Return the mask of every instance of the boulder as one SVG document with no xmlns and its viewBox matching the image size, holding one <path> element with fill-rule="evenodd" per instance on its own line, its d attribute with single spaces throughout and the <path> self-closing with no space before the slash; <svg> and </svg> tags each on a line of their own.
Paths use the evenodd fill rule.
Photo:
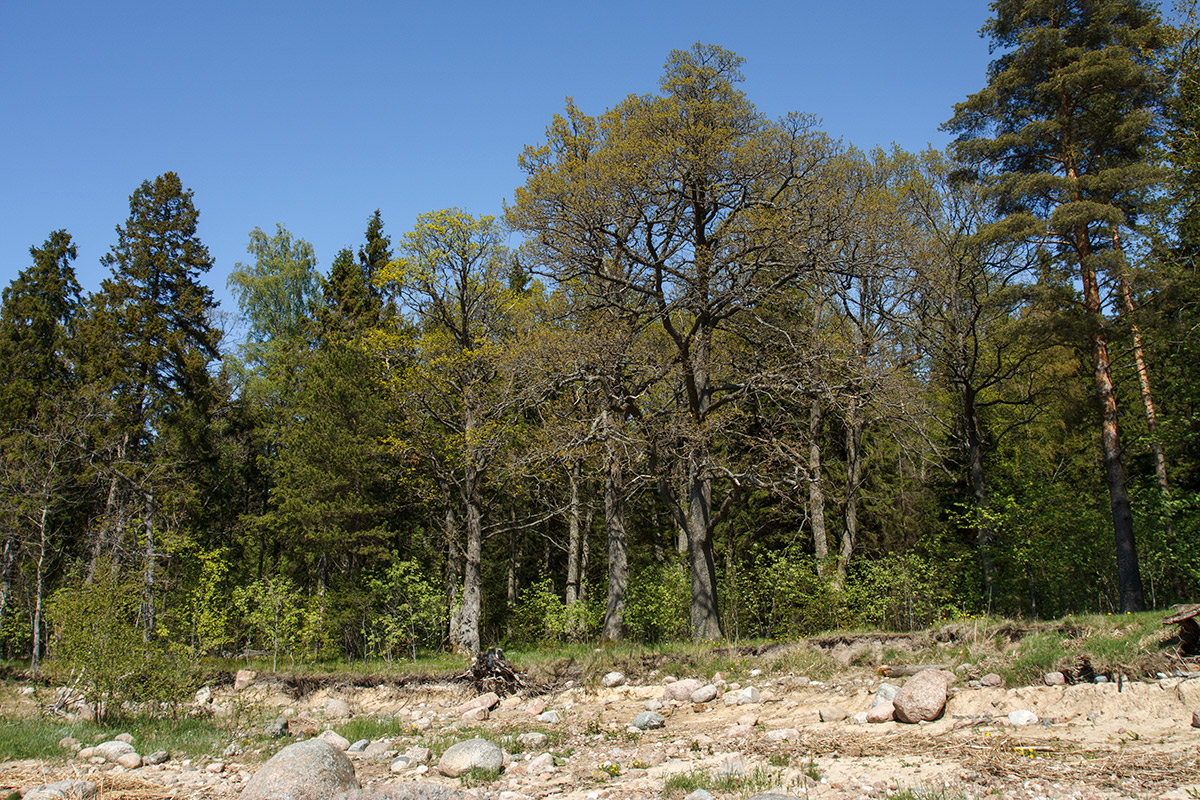
<svg viewBox="0 0 1200 800">
<path fill-rule="evenodd" d="M 489 710 L 493 709 L 500 704 L 500 697 L 494 692 L 489 692 L 471 699 L 462 704 L 458 708 L 458 713 L 463 714 L 473 709 L 482 708 Z"/>
<path fill-rule="evenodd" d="M 538 732 L 527 732 L 518 735 L 517 740 L 524 748 L 533 749 L 540 747 L 549 739 L 546 734 Z"/>
<path fill-rule="evenodd" d="M 911 677 L 897 693 L 893 703 L 895 720 L 910 724 L 938 719 L 944 711 L 947 700 L 947 690 L 955 678 L 954 674 L 946 670 L 934 669 L 925 669 Z"/>
<path fill-rule="evenodd" d="M 665 718 L 663 715 L 653 711 L 646 711 L 636 715 L 631 724 L 640 730 L 647 730 L 661 728 L 665 727 Z"/>
<path fill-rule="evenodd" d="M 141 767 L 143 763 L 142 757 L 135 752 L 122 754 L 117 760 L 118 764 L 126 769 L 131 770 L 137 769 Z"/>
<path fill-rule="evenodd" d="M 846 711 L 840 707 L 836 706 L 826 706 L 818 710 L 819 717 L 822 722 L 833 722 L 845 720 L 848 715 Z"/>
<path fill-rule="evenodd" d="M 240 691 L 253 682 L 258 673 L 252 670 L 245 669 L 236 671 L 234 685 L 234 692 Z"/>
<path fill-rule="evenodd" d="M 549 752 L 538 755 L 525 764 L 525 771 L 527 775 L 537 775 L 549 773 L 556 771 L 554 756 Z"/>
<path fill-rule="evenodd" d="M 606 688 L 613 688 L 625 684 L 626 680 L 626 676 L 622 673 L 618 671 L 613 671 L 604 675 L 601 681 L 602 686 Z"/>
<path fill-rule="evenodd" d="M 473 738 L 456 744 L 447 749 L 440 760 L 438 766 L 439 772 L 448 777 L 457 777 L 473 769 L 497 771 L 503 766 L 503 753 L 497 745 L 485 739 Z"/>
<path fill-rule="evenodd" d="M 894 707 L 892 702 L 885 702 L 880 704 L 872 706 L 866 713 L 866 722 L 873 724 L 893 721 L 894 716 Z"/>
<path fill-rule="evenodd" d="M 168 752 L 164 750 L 157 750 L 143 757 L 143 764 L 156 765 L 166 763 L 170 757 Z"/>
<path fill-rule="evenodd" d="M 328 742 L 339 750 L 344 752 L 348 750 L 351 743 L 344 737 L 332 730 L 325 730 L 315 738 L 319 740 Z"/>
<path fill-rule="evenodd" d="M 678 701 L 685 702 L 690 701 L 692 694 L 703 687 L 703 683 L 697 679 L 691 678 L 672 682 L 664 686 L 663 701 Z"/>
<path fill-rule="evenodd" d="M 93 782 L 74 779 L 68 779 L 40 786 L 25 794 L 23 800 L 90 800 L 98 795 L 98 787 Z"/>
<path fill-rule="evenodd" d="M 349 705 L 346 701 L 339 698 L 330 698 L 323 704 L 323 712 L 325 717 L 329 719 L 342 719 L 350 717 L 352 713 Z"/>
<path fill-rule="evenodd" d="M 900 688 L 894 684 L 882 683 L 877 687 L 871 707 L 892 703 Z"/>
<path fill-rule="evenodd" d="M 763 737 L 769 741 L 781 742 L 782 741 L 795 742 L 799 741 L 800 735 L 799 730 L 795 728 L 781 728 L 767 731 Z"/>
<path fill-rule="evenodd" d="M 134 747 L 128 742 L 112 740 L 100 744 L 91 749 L 92 751 L 91 755 L 104 757 L 109 762 L 117 763 L 119 758 L 122 756 L 135 753 Z M 80 757 L 83 758 L 83 750 L 80 750 Z"/>
<path fill-rule="evenodd" d="M 362 738 L 349 745 L 346 752 L 351 753 L 361 753 L 365 752 L 371 743 L 369 739 Z"/>
<path fill-rule="evenodd" d="M 998 687 L 1002 686 L 1004 682 L 1001 676 L 995 673 L 989 673 L 980 677 L 980 685 L 983 687 Z"/>
<path fill-rule="evenodd" d="M 1036 724 L 1039 720 L 1037 716 L 1034 712 L 1025 709 L 1013 710 L 1008 715 L 1008 720 L 1011 725 L 1016 726 L 1026 726 Z"/>
<path fill-rule="evenodd" d="M 558 723 L 562 721 L 562 716 L 560 712 L 556 710 L 549 710 L 538 715 L 537 719 L 542 722 L 553 724 Z"/>
<path fill-rule="evenodd" d="M 1193 711 L 1192 717 L 1192 721 L 1191 725 L 1195 728 L 1200 728 L 1200 706 Z"/>
<path fill-rule="evenodd" d="M 126 732 L 123 732 L 113 737 L 114 741 L 124 742 L 124 743 L 132 745 L 134 741 L 134 737 L 130 734 Z"/>
<path fill-rule="evenodd" d="M 691 702 L 699 704 L 707 703 L 715 699 L 718 694 L 718 690 L 716 686 L 712 684 L 708 684 L 691 693 L 690 698 Z"/>
<path fill-rule="evenodd" d="M 487 721 L 490 717 L 490 712 L 487 707 L 477 706 L 469 709 L 461 713 L 460 719 L 467 722 L 480 722 Z M 550 714 L 555 712 L 546 712 Z"/>
<path fill-rule="evenodd" d="M 282 749 L 255 773 L 240 794 L 240 800 L 325 800 L 336 793 L 359 789 L 352 764 L 343 752 L 328 742 L 317 738 L 292 744 Z"/>
<path fill-rule="evenodd" d="M 1048 686 L 1060 686 L 1066 684 L 1065 675 L 1060 671 L 1055 671 L 1044 674 L 1043 683 Z"/>
<path fill-rule="evenodd" d="M 737 699 L 737 704 L 750 704 L 759 703 L 761 699 L 760 691 L 755 687 L 751 686 L 742 689 L 738 692 Z"/>
</svg>

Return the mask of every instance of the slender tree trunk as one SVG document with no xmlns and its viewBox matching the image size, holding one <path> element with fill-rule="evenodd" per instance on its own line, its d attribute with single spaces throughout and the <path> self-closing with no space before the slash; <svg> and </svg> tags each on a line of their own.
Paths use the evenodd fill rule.
<svg viewBox="0 0 1200 800">
<path fill-rule="evenodd" d="M 1111 373 L 1107 337 L 1104 331 L 1103 318 L 1097 275 L 1091 259 L 1091 248 L 1086 227 L 1081 227 L 1076 233 L 1077 251 L 1080 257 L 1085 309 L 1091 320 L 1089 337 L 1091 345 L 1097 395 L 1100 407 L 1102 452 L 1113 520 L 1121 612 L 1136 612 L 1144 609 L 1143 590 L 1140 575 L 1131 508 L 1121 450 L 1116 399 Z"/>
<path fill-rule="evenodd" d="M 9 606 L 12 595 L 13 574 L 18 546 L 15 533 L 9 533 L 4 539 L 2 552 L 0 552 L 0 630 L 3 630 L 3 626 L 9 612 Z M 3 654 L 7 657 L 7 649 Z"/>
<path fill-rule="evenodd" d="M 992 608 L 995 570 L 991 554 L 992 540 L 992 528 L 987 513 L 990 499 L 983 458 L 984 447 L 981 424 L 973 390 L 964 384 L 962 393 L 964 418 L 966 428 L 968 452 L 968 469 L 975 505 L 976 527 L 976 544 L 979 556 L 982 575 L 982 587 L 989 614 Z"/>
<path fill-rule="evenodd" d="M 1136 372 L 1138 376 L 1140 393 L 1144 408 L 1155 467 L 1156 480 L 1163 502 L 1163 520 L 1169 542 L 1174 537 L 1174 526 L 1168 503 L 1169 495 L 1169 484 L 1164 450 L 1159 433 L 1157 413 L 1144 352 L 1142 334 L 1136 321 L 1131 289 L 1123 268 L 1117 275 L 1118 288 L 1122 304 L 1122 313 L 1128 320 L 1132 337 Z M 1119 231 L 1114 227 L 1111 234 L 1114 248 L 1124 254 Z"/>
<path fill-rule="evenodd" d="M 607 601 L 602 633 L 602 641 L 624 639 L 624 620 L 625 598 L 628 582 L 628 566 L 624 500 L 625 483 L 621 456 L 609 430 L 609 438 L 606 444 L 604 498 L 608 553 L 608 574 Z M 607 411 L 605 415 L 607 428 Z"/>
<path fill-rule="evenodd" d="M 443 527 L 446 550 L 445 595 L 449 616 L 449 627 L 448 636 L 451 649 L 459 650 L 462 644 L 458 639 L 461 617 L 460 591 L 462 570 L 453 495 L 449 481 L 443 481 L 442 486 L 444 508 Z"/>
<path fill-rule="evenodd" d="M 578 601 L 580 561 L 581 506 L 579 485 L 581 473 L 580 463 L 576 461 L 571 464 L 569 472 L 568 542 L 567 578 L 565 593 L 565 604 L 568 608 L 575 605 Z"/>
<path fill-rule="evenodd" d="M 847 474 L 845 507 L 843 528 L 833 585 L 834 590 L 841 590 L 844 586 L 849 564 L 855 549 L 858 533 L 858 509 L 862 462 L 861 445 L 864 423 L 859 397 L 851 396 L 846 414 L 846 442 Z"/>
<path fill-rule="evenodd" d="M 823 413 L 820 397 L 813 397 L 810 408 L 809 434 L 808 483 L 808 505 L 814 543 L 814 552 L 817 562 L 819 575 L 824 574 L 827 559 L 829 554 L 826 525 L 820 438 L 823 425 Z"/>
<path fill-rule="evenodd" d="M 48 537 L 49 508 L 44 506 L 41 511 L 39 518 L 39 548 L 35 579 L 35 600 L 32 626 L 31 673 L 36 675 L 40 664 L 42 653 L 42 622 L 45 585 L 45 562 Z"/>
<path fill-rule="evenodd" d="M 144 604 L 143 615 L 145 623 L 144 638 L 147 643 L 153 634 L 156 621 L 155 608 L 155 567 L 157 555 L 156 550 L 154 520 L 155 510 L 154 495 L 152 490 L 146 490 L 143 497 L 143 526 L 145 541 L 145 559 L 143 576 L 144 590 Z"/>
</svg>

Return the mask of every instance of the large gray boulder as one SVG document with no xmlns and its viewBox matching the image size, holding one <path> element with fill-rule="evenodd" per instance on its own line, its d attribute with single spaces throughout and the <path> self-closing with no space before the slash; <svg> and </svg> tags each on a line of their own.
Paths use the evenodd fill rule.
<svg viewBox="0 0 1200 800">
<path fill-rule="evenodd" d="M 123 756 L 136 753 L 135 749 L 130 743 L 117 740 L 112 740 L 96 745 L 93 749 L 95 755 L 103 756 L 107 761 L 115 763 Z"/>
<path fill-rule="evenodd" d="M 926 669 L 911 677 L 897 693 L 893 701 L 895 721 L 911 724 L 938 719 L 943 713 L 947 700 L 948 687 L 955 679 L 954 674 L 946 670 Z"/>
<path fill-rule="evenodd" d="M 497 745 L 485 739 L 474 738 L 455 744 L 446 750 L 439 762 L 438 769 L 446 777 L 457 777 L 473 769 L 496 771 L 503 766 L 503 753 Z"/>
<path fill-rule="evenodd" d="M 337 793 L 359 789 L 353 766 L 345 754 L 329 742 L 313 739 L 286 746 L 258 770 L 240 794 L 240 800 L 326 800 Z"/>
</svg>

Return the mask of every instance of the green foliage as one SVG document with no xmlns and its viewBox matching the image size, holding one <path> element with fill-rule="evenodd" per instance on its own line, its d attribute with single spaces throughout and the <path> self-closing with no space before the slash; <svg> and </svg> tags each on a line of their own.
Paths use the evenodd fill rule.
<svg viewBox="0 0 1200 800">
<path fill-rule="evenodd" d="M 729 601 L 729 613 L 733 620 L 728 628 L 739 637 L 782 639 L 806 636 L 837 626 L 839 599 L 833 591 L 828 580 L 819 574 L 818 564 L 813 556 L 796 550 L 775 551 L 755 546 L 746 562 L 739 566 Z"/>
<path fill-rule="evenodd" d="M 268 576 L 233 589 L 232 601 L 249 642 L 265 645 L 272 653 L 272 671 L 278 670 L 278 657 L 285 654 L 294 665 L 296 655 L 302 655 L 306 645 L 311 645 L 316 635 L 319 622 L 303 595 L 288 578 L 281 576 Z"/>
<path fill-rule="evenodd" d="M 391 661 L 407 651 L 415 661 L 419 649 L 434 649 L 442 643 L 449 618 L 444 591 L 430 581 L 420 563 L 413 559 L 397 560 L 390 564 L 383 576 L 369 578 L 368 583 L 369 590 L 379 611 L 372 619 L 367 635 L 369 652 L 373 655 Z"/>
<path fill-rule="evenodd" d="M 970 567 L 941 558 L 933 559 L 910 552 L 887 555 L 873 559 L 861 559 L 853 568 L 853 575 L 845 587 L 845 601 L 847 613 L 854 625 L 892 630 L 912 630 L 928 626 L 937 620 L 954 616 L 960 611 L 961 590 L 958 584 L 962 575 L 970 573 Z"/>
<path fill-rule="evenodd" d="M 90 743 L 98 737 L 109 738 L 115 733 L 110 726 L 84 721 L 66 722 L 42 718 L 18 720 L 0 717 L 0 761 L 31 759 L 53 761 L 73 758 L 71 751 L 62 749 L 58 743 L 63 737 L 72 737 L 85 744 Z M 208 718 L 165 719 L 143 715 L 124 716 L 120 721 L 122 730 L 134 736 L 140 751 L 147 753 L 162 749 L 181 759 L 218 755 L 228 743 L 228 734 Z"/>
<path fill-rule="evenodd" d="M 651 643 L 686 638 L 690 629 L 689 605 L 691 596 L 689 572 L 683 564 L 649 566 L 635 574 L 630 581 L 625 610 L 625 624 L 630 637 L 635 641 Z"/>
<path fill-rule="evenodd" d="M 93 709 L 96 719 L 125 716 L 136 703 L 149 715 L 164 712 L 173 715 L 194 689 L 197 670 L 182 648 L 159 637 L 145 638 L 143 625 L 139 624 L 142 611 L 140 586 L 128 580 L 122 581 L 107 564 L 101 564 L 91 582 L 81 581 L 61 588 L 49 599 L 47 611 L 53 633 L 51 656 L 48 669 L 52 679 L 64 685 L 77 686 Z"/>
</svg>

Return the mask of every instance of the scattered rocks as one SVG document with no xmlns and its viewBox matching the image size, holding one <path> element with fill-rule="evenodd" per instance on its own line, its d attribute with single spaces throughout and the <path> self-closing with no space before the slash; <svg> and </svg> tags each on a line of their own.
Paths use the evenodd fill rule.
<svg viewBox="0 0 1200 800">
<path fill-rule="evenodd" d="M 35 788 L 23 796 L 23 800 L 90 800 L 98 795 L 98 787 L 90 781 L 68 779 L 48 784 Z"/>
<path fill-rule="evenodd" d="M 503 753 L 497 745 L 485 739 L 473 738 L 456 744 L 447 749 L 440 760 L 438 766 L 439 772 L 448 777 L 458 777 L 472 769 L 499 770 L 503 764 Z"/>
<path fill-rule="evenodd" d="M 606 688 L 614 688 L 626 684 L 626 676 L 622 673 L 618 671 L 613 671 L 604 675 L 601 681 L 602 686 Z"/>
<path fill-rule="evenodd" d="M 913 724 L 922 721 L 929 721 L 937 719 L 942 715 L 946 704 L 948 687 L 955 679 L 954 674 L 946 670 L 934 669 L 925 669 L 911 677 L 897 693 L 893 703 L 895 721 Z"/>
<path fill-rule="evenodd" d="M 1035 724 L 1039 721 L 1038 717 L 1034 712 L 1023 709 L 1011 711 L 1008 715 L 1008 723 L 1014 726 L 1026 726 Z"/>
<path fill-rule="evenodd" d="M 1048 686 L 1060 686 L 1066 683 L 1065 675 L 1060 671 L 1047 672 L 1043 677 L 1044 684 Z"/>
<path fill-rule="evenodd" d="M 657 711 L 663 707 L 663 702 L 655 697 L 644 702 L 643 705 L 644 709 L 651 711 Z"/>
<path fill-rule="evenodd" d="M 639 730 L 646 730 L 662 728 L 665 726 L 665 717 L 657 712 L 651 711 L 645 711 L 635 716 L 631 724 Z"/>
<path fill-rule="evenodd" d="M 846 711 L 840 707 L 836 706 L 826 706 L 818 710 L 819 717 L 822 722 L 833 722 L 845 720 L 848 715 Z"/>
<path fill-rule="evenodd" d="M 981 686 L 990 688 L 1002 686 L 1004 682 L 1000 675 L 996 673 L 989 673 L 982 676 L 979 681 Z"/>
<path fill-rule="evenodd" d="M 693 703 L 702 704 L 707 703 L 715 699 L 718 694 L 718 690 L 716 686 L 712 684 L 708 684 L 691 693 L 690 699 Z"/>
<path fill-rule="evenodd" d="M 122 756 L 130 754 L 137 754 L 134 748 L 130 743 L 122 741 L 112 740 L 100 744 L 91 749 L 89 756 L 102 756 L 106 761 L 117 763 Z M 84 750 L 80 750 L 80 758 L 88 757 L 83 755 Z"/>
<path fill-rule="evenodd" d="M 460 714 L 460 719 L 469 722 L 480 722 L 487 721 L 490 717 L 490 710 L 485 707 L 479 706 L 468 709 Z M 551 714 L 557 712 L 545 712 Z"/>
<path fill-rule="evenodd" d="M 664 686 L 663 701 L 677 701 L 686 702 L 691 699 L 692 694 L 703 687 L 702 682 L 697 679 L 690 678 L 672 682 Z"/>
<path fill-rule="evenodd" d="M 474 800 L 474 794 L 428 782 L 408 782 L 404 783 L 378 786 L 365 789 L 359 789 L 338 793 L 329 800 Z"/>
<path fill-rule="evenodd" d="M 289 745 L 281 750 L 257 771 L 240 794 L 240 800 L 322 800 L 336 793 L 360 788 L 352 764 L 343 752 L 328 742 L 320 739 L 313 739 Z"/>
</svg>

